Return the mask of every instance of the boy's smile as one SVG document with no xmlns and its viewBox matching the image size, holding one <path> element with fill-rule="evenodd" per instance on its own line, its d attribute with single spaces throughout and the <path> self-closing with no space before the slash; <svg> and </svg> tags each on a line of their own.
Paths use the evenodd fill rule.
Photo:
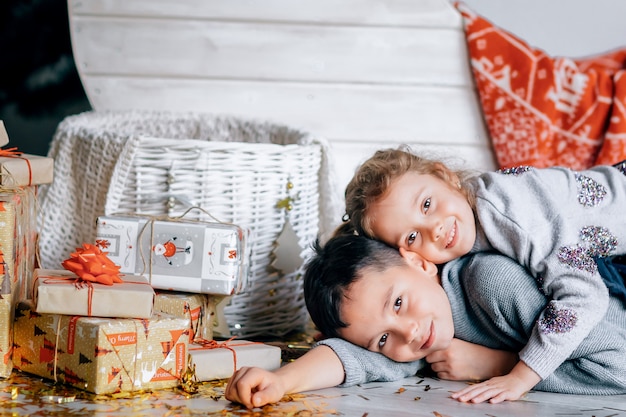
<svg viewBox="0 0 626 417">
<path fill-rule="evenodd" d="M 375 237 L 393 246 L 410 250 L 437 264 L 441 264 L 464 255 L 470 251 L 476 238 L 476 229 L 473 211 L 465 196 L 461 191 L 435 176 L 408 172 L 393 181 L 384 195 L 372 205 L 368 212 Z"/>
<path fill-rule="evenodd" d="M 435 351 L 447 348 L 453 338 L 454 330 L 450 305 L 447 297 L 439 281 L 435 265 L 425 261 L 415 254 L 401 250 L 405 258 L 410 258 L 405 266 L 393 267 L 383 271 L 365 269 L 361 278 L 353 283 L 346 292 L 341 308 L 341 318 L 349 326 L 340 330 L 341 337 L 349 341 L 372 351 L 380 352 L 391 359 L 402 362 L 418 360 Z"/>
</svg>

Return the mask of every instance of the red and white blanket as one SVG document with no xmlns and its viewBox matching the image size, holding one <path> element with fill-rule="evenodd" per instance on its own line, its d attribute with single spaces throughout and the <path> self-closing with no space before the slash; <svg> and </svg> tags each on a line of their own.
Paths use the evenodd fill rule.
<svg viewBox="0 0 626 417">
<path fill-rule="evenodd" d="M 501 168 L 522 165 L 544 167 L 557 165 L 581 169 L 600 164 L 612 164 L 626 159 L 626 48 L 584 59 L 573 59 L 549 56 L 544 52 L 529 45 L 514 35 L 500 28 L 473 12 L 460 2 L 455 5 L 463 16 L 470 60 L 483 111 L 497 160 Z"/>
</svg>

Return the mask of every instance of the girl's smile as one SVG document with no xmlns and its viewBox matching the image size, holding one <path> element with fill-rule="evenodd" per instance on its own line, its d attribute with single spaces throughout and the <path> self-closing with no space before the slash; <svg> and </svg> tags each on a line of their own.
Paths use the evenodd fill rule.
<svg viewBox="0 0 626 417">
<path fill-rule="evenodd" d="M 473 211 L 465 195 L 457 188 L 433 175 L 422 174 L 407 172 L 393 181 L 384 195 L 372 204 L 368 212 L 375 237 L 393 246 L 416 252 L 425 258 L 437 264 L 441 264 L 466 254 L 472 249 L 476 236 L 476 227 Z"/>
</svg>

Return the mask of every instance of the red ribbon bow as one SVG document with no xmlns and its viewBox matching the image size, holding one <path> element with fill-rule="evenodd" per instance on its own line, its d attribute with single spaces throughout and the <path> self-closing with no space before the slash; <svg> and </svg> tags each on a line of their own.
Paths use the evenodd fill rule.
<svg viewBox="0 0 626 417">
<path fill-rule="evenodd" d="M 0 149 L 0 157 L 20 157 L 23 153 L 24 152 L 18 151 L 17 152 L 18 147 L 12 147 L 14 148 Z"/>
<path fill-rule="evenodd" d="M 77 248 L 75 252 L 71 253 L 70 257 L 62 262 L 62 266 L 75 274 L 81 279 L 88 282 L 95 282 L 106 285 L 112 285 L 115 283 L 124 283 L 119 274 L 120 267 L 110 260 L 107 255 L 94 245 L 84 243 L 82 248 Z"/>
</svg>

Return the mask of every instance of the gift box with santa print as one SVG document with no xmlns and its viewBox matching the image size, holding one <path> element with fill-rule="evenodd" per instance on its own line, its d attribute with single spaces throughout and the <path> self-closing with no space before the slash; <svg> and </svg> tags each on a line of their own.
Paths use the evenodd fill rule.
<svg viewBox="0 0 626 417">
<path fill-rule="evenodd" d="M 62 382 L 98 394 L 178 387 L 181 374 L 187 369 L 189 326 L 189 320 L 164 314 L 156 314 L 150 319 L 111 319 L 35 313 L 33 303 L 26 301 L 18 304 L 15 311 L 15 348 L 13 354 L 14 366 L 21 371 Z"/>
<path fill-rule="evenodd" d="M 145 275 L 154 288 L 186 292 L 225 295 L 230 295 L 242 292 L 247 284 L 249 263 L 248 230 L 232 224 L 202 222 L 180 218 L 164 220 L 157 220 L 140 216 L 120 216 L 99 216 L 97 223 L 96 244 L 107 253 L 110 259 L 121 267 L 119 272 Z"/>
</svg>

